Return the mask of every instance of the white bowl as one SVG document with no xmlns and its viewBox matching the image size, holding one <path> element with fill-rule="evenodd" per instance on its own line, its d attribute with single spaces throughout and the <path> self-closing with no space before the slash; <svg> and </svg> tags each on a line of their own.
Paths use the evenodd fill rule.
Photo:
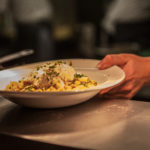
<svg viewBox="0 0 150 150">
<path fill-rule="evenodd" d="M 4 90 L 6 86 L 6 85 L 10 83 L 10 81 L 16 81 L 20 80 L 23 76 L 27 75 L 34 67 L 41 64 L 46 62 L 38 62 L 40 63 L 35 63 L 9 69 L 1 71 L 0 72 L 0 95 L 13 102 L 19 104 L 29 107 L 40 108 L 51 108 L 64 107 L 74 105 L 86 101 L 94 96 L 99 93 L 100 90 L 109 87 L 113 86 L 119 83 L 124 79 L 125 75 L 123 71 L 123 70 L 116 66 L 114 66 L 104 70 L 77 70 L 77 72 L 80 72 L 85 74 L 91 78 L 92 79 L 98 82 L 98 85 L 94 87 L 88 89 L 77 91 L 71 91 L 51 92 L 18 92 L 8 91 Z M 100 60 L 88 59 L 69 59 L 64 61 L 72 61 L 73 65 L 77 67 L 95 67 L 99 61 Z"/>
</svg>

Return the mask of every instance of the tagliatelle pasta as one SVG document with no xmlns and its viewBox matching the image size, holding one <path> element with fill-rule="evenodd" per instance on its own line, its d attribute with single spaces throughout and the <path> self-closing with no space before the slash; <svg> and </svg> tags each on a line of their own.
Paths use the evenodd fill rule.
<svg viewBox="0 0 150 150">
<path fill-rule="evenodd" d="M 97 85 L 97 82 L 93 80 L 92 80 L 87 76 L 83 74 L 79 73 L 76 72 L 71 63 L 68 64 L 68 63 L 61 61 L 55 61 L 57 62 L 52 62 L 46 63 L 36 67 L 27 77 L 24 77 L 20 80 L 18 82 L 14 81 L 10 82 L 10 84 L 8 84 L 5 90 L 12 91 L 26 91 L 41 92 L 60 91 L 64 91 L 81 90 L 89 88 Z"/>
</svg>

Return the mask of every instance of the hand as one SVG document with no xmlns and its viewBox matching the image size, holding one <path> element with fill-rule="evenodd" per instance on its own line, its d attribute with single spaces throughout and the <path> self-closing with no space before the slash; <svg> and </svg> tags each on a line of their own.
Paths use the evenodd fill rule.
<svg viewBox="0 0 150 150">
<path fill-rule="evenodd" d="M 114 55 L 107 55 L 103 60 L 98 63 L 97 67 L 100 69 L 105 69 L 110 67 L 114 65 L 117 65 L 123 69 L 126 75 L 126 76 L 123 82 L 122 81 L 119 85 L 109 88 L 105 89 L 101 91 L 100 92 L 101 95 L 108 98 L 125 98 L 129 99 L 133 97 L 142 87 L 143 86 L 149 83 L 150 83 L 150 58 L 148 57 L 141 57 L 136 55 L 130 54 L 118 54 Z"/>
</svg>

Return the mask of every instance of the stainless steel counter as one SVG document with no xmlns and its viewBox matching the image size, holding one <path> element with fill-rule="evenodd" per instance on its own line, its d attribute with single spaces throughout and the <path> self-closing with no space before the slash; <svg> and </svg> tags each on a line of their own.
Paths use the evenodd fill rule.
<svg viewBox="0 0 150 150">
<path fill-rule="evenodd" d="M 146 102 L 130 100 L 103 100 L 98 97 L 94 98 L 81 104 L 74 106 L 65 108 L 53 109 L 33 109 L 22 107 L 5 100 L 0 100 L 0 134 L 9 135 L 13 137 L 17 137 L 26 140 L 30 140 L 38 142 L 60 145 L 65 146 L 70 146 L 76 148 L 92 149 L 113 150 L 150 150 L 150 102 Z"/>
</svg>

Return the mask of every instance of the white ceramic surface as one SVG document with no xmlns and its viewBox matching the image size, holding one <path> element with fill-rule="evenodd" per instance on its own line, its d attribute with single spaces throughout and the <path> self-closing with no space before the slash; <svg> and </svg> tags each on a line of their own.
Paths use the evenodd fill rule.
<svg viewBox="0 0 150 150">
<path fill-rule="evenodd" d="M 46 62 L 40 62 L 38 63 L 30 64 L 1 71 L 0 72 L 0 95 L 15 103 L 23 105 L 28 107 L 41 108 L 51 108 L 64 107 L 73 105 L 86 101 L 96 95 L 102 89 L 113 86 L 119 83 L 124 79 L 125 75 L 123 71 L 123 70 L 116 66 L 103 70 L 77 70 L 77 72 L 83 73 L 90 77 L 92 79 L 98 82 L 98 86 L 90 88 L 85 90 L 75 91 L 55 92 L 18 92 L 6 91 L 4 90 L 7 84 L 11 81 L 16 81 L 20 80 L 23 76 L 27 75 L 34 67 L 41 64 Z M 95 67 L 99 61 L 100 60 L 88 59 L 69 59 L 64 61 L 72 61 L 73 65 L 77 67 Z"/>
</svg>

